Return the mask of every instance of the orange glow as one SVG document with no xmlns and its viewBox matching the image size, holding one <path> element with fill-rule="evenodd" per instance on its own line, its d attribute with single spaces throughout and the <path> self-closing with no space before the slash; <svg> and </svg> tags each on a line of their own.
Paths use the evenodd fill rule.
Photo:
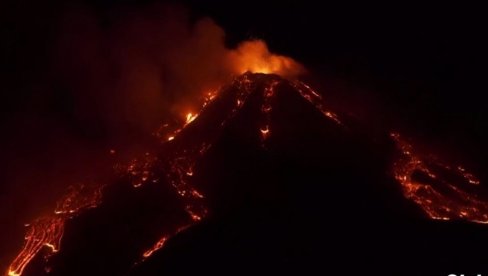
<svg viewBox="0 0 488 276">
<path fill-rule="evenodd" d="M 180 232 L 206 218 L 208 214 L 204 195 L 194 185 L 192 178 L 199 171 L 194 171 L 198 163 L 218 139 L 219 131 L 214 131 L 193 137 L 192 144 L 176 142 L 183 136 L 187 134 L 186 127 L 194 121 L 207 105 L 218 97 L 218 91 L 203 93 L 202 105 L 198 112 L 185 112 L 177 126 L 170 123 L 162 124 L 156 134 L 162 143 L 174 140 L 179 147 L 170 148 L 163 154 L 154 154 L 146 153 L 139 158 L 134 159 L 124 165 L 117 166 L 121 171 L 124 177 L 128 177 L 132 183 L 133 187 L 140 187 L 148 183 L 157 183 L 162 178 L 166 178 L 160 183 L 169 183 L 174 190 L 175 194 L 185 207 L 186 215 L 183 222 L 175 228 L 165 230 L 152 248 L 142 252 L 142 260 L 149 257 L 156 251 L 162 248 L 169 239 Z M 100 204 L 102 186 L 94 189 L 82 185 L 72 189 L 58 202 L 52 215 L 32 222 L 26 235 L 25 245 L 9 267 L 8 275 L 20 275 L 29 262 L 45 247 L 50 248 L 53 253 L 60 250 L 59 246 L 64 228 L 65 221 L 76 216 L 86 209 L 95 207 Z M 229 113 L 218 120 L 216 124 L 222 130 L 238 113 L 246 103 L 249 96 L 253 93 L 262 93 L 262 102 L 260 109 L 262 116 L 262 127 L 256 130 L 262 139 L 262 144 L 271 134 L 271 112 L 273 112 L 274 98 L 279 92 L 275 88 L 279 85 L 285 84 L 295 87 L 301 96 L 308 101 L 328 118 L 338 122 L 337 115 L 326 109 L 321 96 L 305 85 L 298 82 L 291 82 L 272 77 L 266 82 L 263 92 L 255 88 L 253 74 L 245 74 L 234 79 L 232 87 L 237 87 L 231 95 L 232 99 Z M 264 43 L 259 41 L 244 43 L 234 55 L 234 60 L 244 62 L 242 71 L 253 70 L 263 72 L 270 72 L 290 76 L 300 71 L 301 66 L 288 58 L 274 55 L 269 53 Z"/>
<path fill-rule="evenodd" d="M 262 128 L 261 127 L 260 132 L 263 140 L 264 140 L 268 138 L 270 134 L 269 126 L 266 126 Z"/>
<path fill-rule="evenodd" d="M 212 92 L 207 92 L 204 97 L 204 102 L 203 100 L 202 108 L 203 108 L 208 104 L 217 96 L 217 92 L 215 91 L 210 91 Z"/>
<path fill-rule="evenodd" d="M 315 106 L 315 108 L 321 112 L 324 116 L 333 121 L 338 125 L 342 125 L 342 123 L 337 114 L 327 109 L 324 105 L 322 96 L 316 92 L 310 87 L 302 82 L 298 81 L 294 81 L 296 82 L 292 82 L 293 87 L 298 91 L 303 98 Z"/>
<path fill-rule="evenodd" d="M 8 271 L 7 275 L 21 275 L 28 264 L 41 250 L 44 247 L 50 248 L 52 253 L 59 252 L 60 245 L 64 230 L 65 221 L 80 213 L 83 210 L 95 207 L 99 205 L 101 198 L 101 190 L 103 187 L 83 185 L 77 186 L 70 186 L 66 195 L 59 200 L 55 209 L 52 215 L 40 218 L 31 223 L 26 225 L 29 228 L 25 236 L 25 242 L 23 248 L 10 265 Z"/>
<path fill-rule="evenodd" d="M 162 143 L 167 142 L 174 140 L 183 129 L 192 122 L 199 116 L 199 113 L 187 112 L 184 116 L 184 122 L 180 125 L 170 125 L 169 123 L 165 123 L 160 126 L 159 129 L 154 132 L 154 135 L 161 139 Z M 206 92 L 202 98 L 200 112 L 210 103 L 216 98 L 218 91 L 209 91 L 211 92 Z"/>
<path fill-rule="evenodd" d="M 276 87 L 279 83 L 280 82 L 274 79 L 267 83 L 263 91 L 263 101 L 261 105 L 261 111 L 264 117 L 265 122 L 265 126 L 260 129 L 261 140 L 262 142 L 261 146 L 265 147 L 265 143 L 264 142 L 268 139 L 271 134 L 270 126 L 271 122 L 271 116 L 270 114 L 273 108 L 272 107 L 272 99 L 275 94 L 275 89 Z"/>
<path fill-rule="evenodd" d="M 192 196 L 199 198 L 204 198 L 204 197 L 201 193 L 196 190 L 192 190 L 191 192 Z"/>
<path fill-rule="evenodd" d="M 131 160 L 128 164 L 117 166 L 132 182 L 133 187 L 140 187 L 148 182 L 157 183 L 161 176 L 154 173 L 154 167 L 158 167 L 157 171 L 163 169 L 164 175 L 167 181 L 174 189 L 175 193 L 184 205 L 187 216 L 185 223 L 174 230 L 168 229 L 152 247 L 142 253 L 143 260 L 149 257 L 156 251 L 162 248 L 171 237 L 206 218 L 208 214 L 205 202 L 205 196 L 193 186 L 191 179 L 196 173 L 194 169 L 198 160 L 211 148 L 218 132 L 197 138 L 194 144 L 166 152 L 163 159 L 158 155 L 146 153 L 141 157 Z M 60 250 L 59 246 L 63 233 L 65 221 L 76 216 L 86 209 L 95 207 L 100 204 L 103 185 L 95 189 L 82 185 L 70 189 L 66 195 L 59 200 L 52 215 L 32 222 L 26 235 L 25 245 L 9 267 L 8 275 L 21 275 L 24 269 L 28 264 L 44 247 L 51 248 L 51 254 Z M 236 60 L 242 60 L 251 67 L 241 69 L 245 71 L 251 69 L 257 71 L 278 73 L 290 76 L 292 72 L 297 72 L 302 67 L 289 58 L 273 55 L 268 52 L 264 43 L 257 41 L 241 45 L 239 54 L 234 55 Z M 177 140 L 185 133 L 184 129 L 195 120 L 208 104 L 217 98 L 218 91 L 204 93 L 201 107 L 197 113 L 189 112 L 184 115 L 180 125 L 162 124 L 155 134 L 164 143 L 170 141 Z M 233 105 L 229 114 L 216 123 L 223 129 L 246 103 L 250 94 L 256 91 L 253 86 L 253 79 L 251 74 L 245 74 L 234 79 L 232 85 L 238 88 L 232 99 Z M 278 93 L 274 89 L 283 82 L 273 77 L 266 85 L 263 92 L 263 102 L 260 109 L 264 119 L 263 127 L 258 130 L 263 142 L 271 135 L 271 113 L 273 109 L 273 97 Z M 301 96 L 308 100 L 326 116 L 334 119 L 335 114 L 323 108 L 320 96 L 308 87 L 302 84 L 299 91 Z M 264 61 L 259 61 L 259 56 L 264 57 Z M 294 86 L 294 82 L 284 81 Z M 115 149 L 109 152 L 115 154 Z"/>
<path fill-rule="evenodd" d="M 460 174 L 462 174 L 465 179 L 467 179 L 470 184 L 474 185 L 478 185 L 480 184 L 480 180 L 477 177 L 470 173 L 465 170 L 462 166 L 458 166 L 457 168 Z"/>
<path fill-rule="evenodd" d="M 284 77 L 295 77 L 304 72 L 304 67 L 291 58 L 270 53 L 265 42 L 261 40 L 254 40 L 241 43 L 236 50 L 229 52 L 229 59 L 237 74 L 241 74 L 247 72 L 270 74 L 277 74 Z"/>
<path fill-rule="evenodd" d="M 195 221 L 199 221 L 203 218 L 201 216 L 197 214 L 192 212 L 193 211 L 188 211 L 188 212 L 190 215 L 192 220 Z"/>
<path fill-rule="evenodd" d="M 466 189 L 470 185 L 478 185 L 479 181 L 474 175 L 466 171 L 463 167 L 459 166 L 455 168 L 440 161 L 430 155 L 424 155 L 416 151 L 414 147 L 403 139 L 398 133 L 392 133 L 391 136 L 400 152 L 400 156 L 393 166 L 393 173 L 398 182 L 401 184 L 404 196 L 417 204 L 431 219 L 444 220 L 461 219 L 484 224 L 488 223 L 488 201 L 480 197 L 481 192 L 472 189 Z M 420 174 L 429 180 L 425 181 L 416 178 L 414 174 Z"/>
<path fill-rule="evenodd" d="M 157 251 L 163 248 L 166 243 L 170 238 L 172 236 L 174 236 L 187 229 L 190 225 L 184 225 L 179 227 L 178 227 L 175 232 L 171 235 L 161 237 L 151 248 L 145 251 L 142 255 L 142 261 L 144 261 L 151 256 Z"/>
<path fill-rule="evenodd" d="M 153 182 L 157 182 L 157 179 L 155 179 L 152 171 L 153 165 L 158 159 L 158 158 L 146 152 L 143 157 L 133 159 L 127 165 L 124 172 L 128 177 L 129 175 L 133 188 L 137 188 L 150 181 Z"/>
<path fill-rule="evenodd" d="M 55 217 L 47 217 L 36 220 L 30 226 L 25 238 L 24 248 L 14 260 L 9 267 L 8 271 L 8 275 L 21 275 L 28 264 L 40 251 L 44 247 L 50 248 L 53 253 L 58 251 L 64 228 L 64 219 L 59 217 L 53 216 Z"/>
<path fill-rule="evenodd" d="M 189 124 L 190 123 L 196 119 L 198 115 L 199 114 L 194 114 L 190 112 L 188 113 L 187 113 L 186 117 L 186 121 L 185 125 Z"/>
<path fill-rule="evenodd" d="M 152 248 L 148 250 L 143 253 L 143 257 L 146 258 L 150 257 L 154 252 L 162 248 L 167 240 L 168 238 L 165 236 L 160 239 L 160 240 L 156 242 Z"/>
</svg>

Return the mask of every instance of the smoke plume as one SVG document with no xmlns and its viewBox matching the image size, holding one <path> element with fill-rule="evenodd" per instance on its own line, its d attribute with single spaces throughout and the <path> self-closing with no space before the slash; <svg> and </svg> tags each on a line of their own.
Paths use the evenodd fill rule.
<svg viewBox="0 0 488 276">
<path fill-rule="evenodd" d="M 204 18 L 192 22 L 184 9 L 177 7 L 155 6 L 136 12 L 123 14 L 103 25 L 91 13 L 78 11 L 65 17 L 56 53 L 56 70 L 55 84 L 63 84 L 75 98 L 75 116 L 80 122 L 97 124 L 111 134 L 130 129 L 148 131 L 153 129 L 165 119 L 183 115 L 194 106 L 204 92 L 216 89 L 235 75 L 250 71 L 279 74 L 288 77 L 294 77 L 303 72 L 303 67 L 291 59 L 270 53 L 265 43 L 261 40 L 245 41 L 235 49 L 225 48 L 225 31 L 209 18 Z"/>
</svg>

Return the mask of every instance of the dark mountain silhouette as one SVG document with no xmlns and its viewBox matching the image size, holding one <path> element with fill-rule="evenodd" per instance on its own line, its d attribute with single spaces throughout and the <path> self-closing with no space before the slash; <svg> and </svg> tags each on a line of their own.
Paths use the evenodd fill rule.
<svg viewBox="0 0 488 276">
<path fill-rule="evenodd" d="M 336 275 L 447 275 L 451 273 L 483 272 L 486 267 L 486 255 L 471 250 L 488 246 L 488 228 L 482 225 L 458 221 L 448 222 L 429 220 L 415 204 L 405 198 L 391 171 L 397 150 L 388 133 L 371 133 L 357 125 L 352 120 L 328 111 L 322 102 L 302 84 L 271 75 L 247 73 L 222 89 L 218 96 L 202 111 L 196 119 L 181 130 L 173 140 L 162 145 L 155 145 L 148 171 L 139 188 L 134 189 L 134 177 L 124 176 L 104 189 L 102 202 L 98 208 L 88 210 L 66 224 L 60 252 L 47 261 L 49 275 Z M 44 275 L 46 263 L 39 254 L 26 269 L 24 275 Z M 163 236 L 168 236 L 163 247 L 144 260 L 141 255 Z"/>
</svg>

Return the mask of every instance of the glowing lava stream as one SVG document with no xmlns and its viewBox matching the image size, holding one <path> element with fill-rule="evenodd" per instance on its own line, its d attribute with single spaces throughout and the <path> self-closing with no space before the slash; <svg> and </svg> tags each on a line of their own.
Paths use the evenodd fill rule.
<svg viewBox="0 0 488 276">
<path fill-rule="evenodd" d="M 138 264 L 150 257 L 153 253 L 162 248 L 168 239 L 200 221 L 207 216 L 208 211 L 203 201 L 205 196 L 190 184 L 190 180 L 194 173 L 193 170 L 196 163 L 211 147 L 216 137 L 215 133 L 200 139 L 193 145 L 187 145 L 174 151 L 172 155 L 166 156 L 164 160 L 156 160 L 166 173 L 166 178 L 170 184 L 174 187 L 178 195 L 185 204 L 185 210 L 189 216 L 190 220 L 187 225 L 180 227 L 172 233 L 166 233 L 150 248 L 143 252 L 141 260 L 135 263 Z M 220 119 L 215 123 L 221 129 L 233 118 L 242 107 L 252 90 L 247 74 L 235 79 L 232 85 L 240 88 L 234 97 L 233 102 L 234 104 L 229 115 Z M 202 110 L 206 107 L 208 103 L 216 98 L 216 93 L 208 93 L 203 105 Z M 186 121 L 183 128 L 190 124 L 199 115 L 190 113 L 186 117 Z M 183 133 L 181 128 L 177 133 Z M 144 181 L 150 181 L 149 178 Z"/>
<path fill-rule="evenodd" d="M 69 187 L 68 193 L 58 201 L 54 214 L 37 219 L 28 226 L 29 228 L 25 236 L 25 243 L 23 248 L 10 265 L 7 274 L 11 276 L 21 275 L 24 269 L 35 256 L 40 252 L 43 247 L 47 247 L 51 250 L 51 254 L 58 252 L 60 248 L 60 245 L 64 230 L 65 221 L 77 215 L 84 210 L 97 207 L 100 203 L 101 199 L 101 191 L 103 186 L 78 185 Z"/>
<path fill-rule="evenodd" d="M 263 146 L 265 145 L 264 144 L 271 134 L 270 129 L 270 114 L 272 110 L 272 98 L 275 94 L 275 88 L 279 83 L 279 81 L 275 80 L 273 80 L 268 83 L 264 89 L 263 94 L 263 102 L 261 106 L 261 112 L 263 113 L 265 122 L 264 126 L 260 128 L 261 140 Z"/>
<path fill-rule="evenodd" d="M 294 88 L 299 92 L 302 97 L 308 101 L 325 116 L 336 123 L 342 126 L 342 122 L 339 120 L 338 115 L 333 112 L 329 110 L 324 106 L 324 102 L 322 96 L 316 92 L 311 88 L 307 85 L 302 82 L 298 81 L 296 81 L 291 83 Z"/>
<path fill-rule="evenodd" d="M 400 154 L 398 159 L 393 166 L 393 173 L 395 178 L 401 185 L 405 197 L 415 202 L 430 218 L 440 220 L 452 220 L 456 219 L 465 220 L 477 223 L 488 224 L 488 202 L 480 198 L 479 187 L 480 181 L 472 174 L 468 172 L 461 166 L 454 167 L 446 164 L 429 155 L 424 155 L 420 153 L 397 133 L 391 133 L 390 135 L 395 142 Z"/>
<path fill-rule="evenodd" d="M 101 203 L 102 191 L 105 185 L 95 186 L 80 185 L 69 187 L 68 193 L 59 200 L 55 209 L 52 215 L 40 218 L 31 223 L 25 237 L 25 242 L 21 251 L 8 267 L 7 275 L 12 276 L 22 275 L 23 271 L 32 259 L 40 252 L 43 247 L 49 248 L 53 254 L 59 251 L 62 237 L 66 220 L 70 219 L 78 215 L 84 210 L 97 207 Z M 168 177 L 180 196 L 190 198 L 190 200 L 186 207 L 187 212 L 193 221 L 199 221 L 206 215 L 207 211 L 204 207 L 192 203 L 191 199 L 201 199 L 204 197 L 197 191 L 187 185 L 186 178 L 192 175 L 191 170 L 195 159 L 198 155 L 188 156 L 182 155 L 178 158 L 177 157 L 168 169 Z M 132 183 L 135 188 L 140 187 L 144 182 L 151 181 L 157 182 L 151 172 L 151 168 L 155 165 L 158 159 L 146 153 L 143 160 L 133 159 L 126 167 L 126 173 L 132 177 Z M 175 132 L 174 136 L 170 136 L 169 141 L 173 140 L 178 133 L 198 116 L 198 114 L 188 113 L 183 127 Z M 157 242 L 153 250 L 146 251 L 143 255 L 146 258 L 150 256 L 152 252 L 162 247 L 167 236 Z M 215 97 L 215 93 L 209 93 L 205 99 L 204 105 L 208 104 Z M 198 153 L 202 155 L 208 148 L 204 142 L 199 149 Z M 187 226 L 178 228 L 175 234 L 187 228 Z M 189 162 L 180 162 L 183 160 Z M 191 167 L 187 167 L 188 163 Z"/>
</svg>

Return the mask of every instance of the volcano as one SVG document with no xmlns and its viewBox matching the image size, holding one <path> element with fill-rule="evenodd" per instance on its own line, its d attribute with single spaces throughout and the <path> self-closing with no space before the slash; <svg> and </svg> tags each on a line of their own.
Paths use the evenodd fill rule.
<svg viewBox="0 0 488 276">
<path fill-rule="evenodd" d="M 486 267 L 485 257 L 469 249 L 488 245 L 488 208 L 479 179 L 461 166 L 447 164 L 419 151 L 398 133 L 373 133 L 347 116 L 330 110 L 321 95 L 302 82 L 284 79 L 274 74 L 245 73 L 217 91 L 208 93 L 201 112 L 188 114 L 181 126 L 166 124 L 162 126 L 148 152 L 126 164 L 116 163 L 114 176 L 109 183 L 74 186 L 59 203 L 52 216 L 41 218 L 30 225 L 24 247 L 10 267 L 9 275 L 188 275 L 192 274 L 215 275 L 307 274 L 444 275 L 468 267 L 474 270 Z"/>
</svg>

